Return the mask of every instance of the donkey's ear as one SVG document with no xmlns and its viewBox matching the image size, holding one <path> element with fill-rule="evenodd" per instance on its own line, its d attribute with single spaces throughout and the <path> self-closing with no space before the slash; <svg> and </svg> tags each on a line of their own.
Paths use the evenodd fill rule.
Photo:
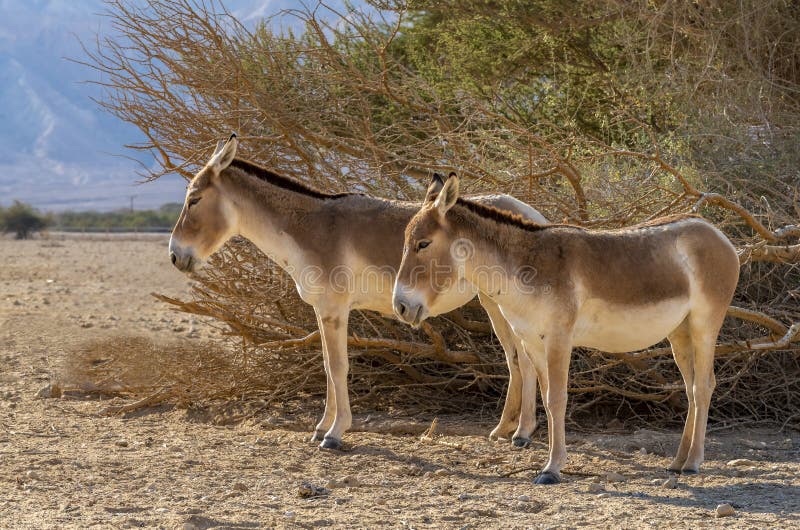
<svg viewBox="0 0 800 530">
<path fill-rule="evenodd" d="M 220 152 L 224 146 L 226 142 L 226 140 L 219 140 L 213 153 L 212 158 Z"/>
<path fill-rule="evenodd" d="M 459 178 L 453 174 L 444 184 L 440 192 L 434 202 L 434 206 L 443 217 L 448 210 L 454 206 L 459 196 Z"/>
<path fill-rule="evenodd" d="M 430 202 L 434 200 L 438 195 L 443 187 L 445 182 L 445 178 L 441 175 L 437 173 L 434 173 L 426 193 L 426 196 L 424 202 Z"/>
<path fill-rule="evenodd" d="M 207 164 L 207 167 L 211 167 L 216 174 L 227 168 L 235 158 L 237 149 L 238 141 L 235 133 L 220 147 L 218 147 L 211 159 Z"/>
</svg>

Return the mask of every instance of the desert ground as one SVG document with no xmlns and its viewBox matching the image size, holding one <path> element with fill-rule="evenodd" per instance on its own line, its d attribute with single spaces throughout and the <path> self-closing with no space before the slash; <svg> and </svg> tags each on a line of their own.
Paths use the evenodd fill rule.
<svg viewBox="0 0 800 530">
<path fill-rule="evenodd" d="M 307 440 L 323 400 L 261 404 L 236 421 L 216 421 L 213 412 L 162 405 L 123 415 L 104 412 L 109 403 L 126 403 L 123 396 L 110 400 L 89 392 L 48 397 L 45 389 L 83 347 L 120 348 L 134 337 L 157 344 L 214 344 L 221 332 L 213 324 L 175 312 L 149 294 L 153 292 L 185 297 L 189 281 L 168 263 L 165 235 L 85 236 L 54 234 L 28 241 L 0 240 L 0 528 L 269 528 L 273 527 L 544 528 L 800 528 L 800 434 L 775 427 L 711 426 L 702 474 L 671 480 L 665 469 L 676 448 L 679 432 L 650 429 L 645 419 L 568 430 L 569 461 L 561 485 L 537 488 L 530 481 L 546 458 L 546 433 L 541 414 L 534 445 L 521 451 L 486 438 L 498 413 L 440 417 L 434 439 L 422 438 L 434 418 L 404 413 L 402 402 L 391 413 L 358 410 L 343 451 L 322 451 Z M 728 503 L 734 514 L 717 518 L 717 505 Z"/>
</svg>

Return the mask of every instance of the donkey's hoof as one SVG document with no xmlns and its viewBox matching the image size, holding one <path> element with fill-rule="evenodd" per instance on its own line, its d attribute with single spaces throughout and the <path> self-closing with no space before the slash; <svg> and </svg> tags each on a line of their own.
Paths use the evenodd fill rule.
<svg viewBox="0 0 800 530">
<path fill-rule="evenodd" d="M 322 449 L 336 450 L 340 450 L 342 446 L 341 440 L 331 437 L 326 436 L 320 444 L 319 447 Z"/>
<path fill-rule="evenodd" d="M 665 471 L 672 474 L 676 474 L 680 475 L 681 473 L 681 469 L 666 468 Z"/>
<path fill-rule="evenodd" d="M 524 448 L 528 447 L 531 443 L 531 439 L 529 438 L 519 437 L 515 437 L 512 439 L 512 443 L 515 447 L 520 448 Z"/>
<path fill-rule="evenodd" d="M 511 438 L 516 429 L 516 425 L 512 425 L 506 426 L 500 424 L 493 429 L 489 435 L 489 440 L 496 441 L 502 439 L 507 439 Z"/>
<path fill-rule="evenodd" d="M 315 431 L 312 435 L 309 440 L 311 442 L 319 442 L 323 440 L 324 436 L 324 432 L 320 431 Z"/>
<path fill-rule="evenodd" d="M 542 472 L 534 479 L 533 483 L 539 485 L 549 485 L 556 484 L 560 483 L 560 479 L 558 475 L 551 472 Z"/>
<path fill-rule="evenodd" d="M 685 468 L 681 469 L 680 473 L 684 475 L 696 475 L 699 473 L 698 469 L 690 468 Z"/>
</svg>

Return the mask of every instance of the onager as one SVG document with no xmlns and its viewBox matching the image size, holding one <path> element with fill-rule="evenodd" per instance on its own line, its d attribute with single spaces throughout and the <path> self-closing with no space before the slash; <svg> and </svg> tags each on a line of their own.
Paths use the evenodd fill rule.
<svg viewBox="0 0 800 530">
<path fill-rule="evenodd" d="M 710 400 L 715 384 L 713 365 L 716 339 L 738 282 L 739 264 L 733 245 L 717 228 L 697 217 L 675 216 L 620 230 L 594 231 L 568 225 L 541 225 L 486 205 L 459 198 L 459 179 L 452 174 L 436 197 L 427 200 L 406 228 L 402 262 L 395 286 L 393 303 L 399 317 L 417 326 L 437 302 L 436 287 L 466 280 L 476 286 L 484 298 L 494 300 L 515 334 L 523 339 L 524 352 L 536 368 L 548 420 L 549 460 L 534 483 L 549 484 L 560 482 L 560 471 L 566 460 L 564 419 L 567 400 L 568 371 L 572 347 L 581 346 L 612 352 L 628 352 L 646 348 L 668 337 L 686 388 L 690 408 L 677 454 L 668 469 L 679 473 L 696 474 L 704 457 L 704 441 Z"/>
<path fill-rule="evenodd" d="M 236 234 L 249 239 L 292 277 L 301 298 L 314 307 L 321 336 L 327 389 L 324 413 L 310 441 L 319 441 L 322 448 L 335 449 L 340 447 L 343 433 L 352 425 L 347 386 L 348 361 L 347 334 L 349 312 L 353 309 L 366 309 L 392 315 L 392 290 L 401 258 L 403 230 L 418 208 L 414 203 L 386 200 L 359 194 L 327 194 L 311 188 L 296 180 L 277 175 L 253 163 L 236 158 L 237 140 L 233 134 L 228 141 L 220 144 L 204 168 L 198 172 L 188 186 L 185 203 L 170 240 L 169 252 L 172 263 L 182 271 L 189 272 Z M 492 437 L 506 436 L 516 429 L 513 438 L 515 445 L 526 445 L 535 427 L 535 377 L 522 378 L 518 360 L 525 363 L 521 342 L 515 338 L 493 301 L 481 298 L 506 355 L 510 373 L 509 387 L 500 423 L 491 433 Z M 463 305 L 475 296 L 478 290 L 466 281 L 450 287 L 429 310 L 431 314 L 445 313 Z M 531 207 L 507 195 L 487 195 L 472 199 L 513 211 L 537 222 L 546 223 L 546 219 Z M 436 174 L 428 191 L 429 195 L 438 193 L 444 181 Z M 524 374 L 534 373 L 530 367 L 524 366 Z"/>
</svg>

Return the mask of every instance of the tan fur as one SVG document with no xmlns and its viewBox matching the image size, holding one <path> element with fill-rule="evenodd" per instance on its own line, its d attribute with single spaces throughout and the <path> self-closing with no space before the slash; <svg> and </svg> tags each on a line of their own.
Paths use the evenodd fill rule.
<svg viewBox="0 0 800 530">
<path fill-rule="evenodd" d="M 234 158 L 236 146 L 234 138 L 217 150 L 209 163 L 189 185 L 186 201 L 169 245 L 173 263 L 182 270 L 190 270 L 216 250 L 233 235 L 240 235 L 249 239 L 290 274 L 296 283 L 300 296 L 315 308 L 323 345 L 323 359 L 328 379 L 325 413 L 317 426 L 314 439 L 324 438 L 323 447 L 336 447 L 351 422 L 347 384 L 348 361 L 346 344 L 348 315 L 351 309 L 366 309 L 392 314 L 392 292 L 403 244 L 403 229 L 418 209 L 413 203 L 381 199 L 359 194 L 327 194 L 250 162 Z M 489 299 L 485 304 L 507 357 L 512 376 L 502 418 L 492 436 L 504 435 L 513 429 L 514 420 L 520 415 L 520 393 L 535 391 L 535 375 L 525 384 L 519 370 L 517 357 L 522 345 Z M 472 299 L 478 291 L 466 284 L 467 291 L 444 293 L 440 307 L 431 308 L 434 314 L 451 310 Z M 508 196 L 475 199 L 512 207 L 539 222 L 547 222 L 538 212 Z M 525 413 L 532 417 L 520 417 L 517 435 L 527 439 L 535 425 L 535 415 L 527 408 Z M 197 198 L 201 201 L 190 207 L 190 201 Z"/>
<path fill-rule="evenodd" d="M 404 309 L 404 319 L 417 323 L 427 314 L 425 304 L 436 298 L 430 286 L 434 268 L 439 271 L 436 283 L 466 280 L 474 283 L 484 295 L 493 299 L 517 335 L 522 338 L 528 356 L 537 371 L 548 416 L 551 458 L 538 480 L 540 484 L 556 482 L 565 458 L 564 419 L 569 358 L 573 346 L 587 346 L 610 351 L 630 351 L 650 346 L 668 336 L 686 384 L 690 410 L 678 454 L 670 469 L 696 473 L 702 460 L 708 406 L 714 385 L 713 366 L 714 344 L 738 280 L 739 268 L 737 253 L 725 236 L 709 223 L 695 216 L 674 216 L 619 230 L 597 231 L 566 225 L 541 226 L 489 207 L 458 199 L 458 179 L 450 179 L 435 200 L 428 200 L 405 229 L 404 259 L 396 281 L 395 306 Z M 466 259 L 459 260 L 452 250 L 453 243 L 466 241 L 475 249 Z M 418 250 L 420 242 L 428 242 L 428 247 Z"/>
</svg>

